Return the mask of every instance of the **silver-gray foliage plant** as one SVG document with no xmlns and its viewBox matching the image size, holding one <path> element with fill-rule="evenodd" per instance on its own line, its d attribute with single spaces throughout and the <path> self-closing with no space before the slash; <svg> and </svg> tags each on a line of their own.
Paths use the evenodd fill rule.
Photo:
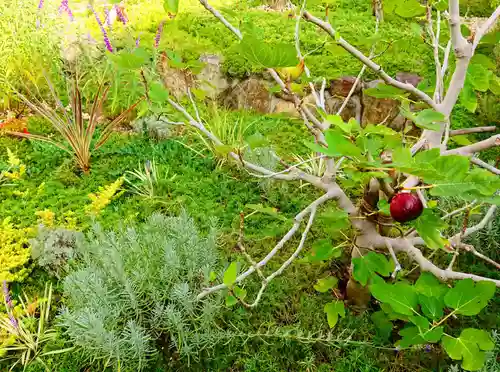
<svg viewBox="0 0 500 372">
<path fill-rule="evenodd" d="M 33 259 L 44 269 L 51 274 L 59 278 L 68 270 L 69 263 L 75 256 L 75 249 L 77 242 L 83 238 L 83 234 L 79 232 L 62 228 L 51 228 L 40 225 L 36 238 L 30 240 L 31 250 Z"/>
<path fill-rule="evenodd" d="M 64 292 L 67 299 L 67 307 L 60 316 L 62 327 L 73 343 L 82 349 L 89 359 L 102 361 L 121 370 L 142 370 L 163 351 L 166 357 L 176 351 L 182 356 L 193 357 L 212 342 L 216 333 L 213 321 L 217 312 L 216 299 L 197 301 L 196 296 L 204 286 L 208 285 L 211 270 L 216 269 L 219 261 L 216 246 L 216 231 L 213 227 L 206 237 L 200 234 L 193 220 L 184 212 L 178 217 L 169 217 L 155 213 L 143 224 L 113 232 L 104 231 L 97 225 L 78 248 L 79 264 L 64 280 Z"/>
</svg>

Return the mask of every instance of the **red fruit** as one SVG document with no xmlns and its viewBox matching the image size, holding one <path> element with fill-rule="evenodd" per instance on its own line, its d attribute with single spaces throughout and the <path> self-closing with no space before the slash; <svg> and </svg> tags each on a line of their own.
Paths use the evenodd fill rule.
<svg viewBox="0 0 500 372">
<path fill-rule="evenodd" d="M 420 199 L 416 195 L 409 193 L 399 193 L 392 198 L 390 205 L 390 213 L 393 219 L 397 221 L 402 223 L 410 221 L 415 219 L 419 217 L 423 210 L 423 205 Z"/>
</svg>

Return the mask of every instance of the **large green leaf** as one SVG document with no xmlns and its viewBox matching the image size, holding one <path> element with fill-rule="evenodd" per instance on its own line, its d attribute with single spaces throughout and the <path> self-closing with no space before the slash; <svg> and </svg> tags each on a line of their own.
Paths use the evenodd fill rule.
<svg viewBox="0 0 500 372">
<path fill-rule="evenodd" d="M 419 16 L 425 14 L 425 7 L 422 6 L 418 0 L 402 0 L 397 7 L 395 11 L 396 14 L 404 18 L 411 18 Z"/>
<path fill-rule="evenodd" d="M 376 280 L 378 281 L 370 286 L 370 290 L 373 296 L 378 300 L 384 303 L 388 303 L 395 312 L 405 315 L 414 315 L 418 302 L 418 298 L 413 286 L 406 283 L 400 282 L 390 285 L 381 280 Z"/>
<path fill-rule="evenodd" d="M 170 15 L 176 15 L 178 12 L 179 4 L 179 0 L 164 0 L 163 5 L 165 11 Z"/>
<path fill-rule="evenodd" d="M 424 241 L 429 248 L 434 249 L 443 248 L 447 241 L 442 237 L 441 232 L 447 225 L 446 223 L 429 208 L 425 208 L 423 212 L 420 217 L 415 220 L 410 222 L 411 226 L 413 226 L 417 231 L 419 235 Z"/>
<path fill-rule="evenodd" d="M 383 83 L 379 83 L 374 87 L 365 89 L 362 93 L 376 98 L 389 98 L 396 99 L 406 94 L 401 90 L 395 87 Z"/>
<path fill-rule="evenodd" d="M 344 132 L 348 134 L 349 134 L 353 131 L 359 131 L 360 127 L 356 120 L 347 122 L 348 123 L 344 122 L 344 121 L 340 115 L 328 115 L 327 117 L 327 121 L 331 123 L 334 126 L 340 129 Z"/>
<path fill-rule="evenodd" d="M 250 63 L 264 67 L 270 67 L 274 68 L 279 67 L 291 67 L 297 65 L 298 61 L 296 55 L 295 47 L 290 43 L 268 43 L 264 40 L 258 38 L 251 34 L 245 34 L 239 45 L 239 50 L 243 57 L 247 59 Z"/>
<path fill-rule="evenodd" d="M 373 313 L 370 317 L 375 326 L 377 330 L 377 332 L 384 340 L 388 340 L 391 334 L 393 328 L 393 324 L 392 323 L 387 316 L 383 311 L 378 311 Z"/>
<path fill-rule="evenodd" d="M 430 322 L 424 317 L 420 315 L 414 315 L 409 317 L 409 320 L 414 324 L 415 324 L 418 329 L 420 335 L 422 339 L 428 342 L 435 343 L 439 341 L 443 335 L 443 327 L 430 327 Z"/>
<path fill-rule="evenodd" d="M 429 297 L 442 298 L 444 297 L 448 290 L 448 288 L 444 285 L 432 274 L 428 272 L 423 272 L 418 279 L 415 284 L 415 290 L 419 293 Z"/>
<path fill-rule="evenodd" d="M 169 97 L 169 91 L 161 84 L 157 82 L 153 82 L 150 86 L 149 93 L 149 97 L 152 103 L 156 104 L 161 106 L 162 105 L 166 102 Z"/>
<path fill-rule="evenodd" d="M 322 239 L 315 242 L 311 248 L 310 252 L 300 261 L 304 262 L 308 262 L 313 263 L 325 261 L 329 260 L 333 258 L 339 258 L 342 253 L 342 246 L 332 246 L 330 239 Z"/>
<path fill-rule="evenodd" d="M 478 105 L 478 101 L 477 96 L 475 92 L 471 83 L 467 81 L 466 81 L 463 88 L 460 93 L 459 98 L 460 96 L 460 104 L 466 108 L 469 111 L 473 113 L 476 111 Z"/>
<path fill-rule="evenodd" d="M 115 64 L 120 68 L 127 70 L 134 70 L 138 69 L 148 62 L 150 57 L 148 53 L 142 48 L 136 48 L 133 52 L 129 52 L 123 51 L 118 54 L 110 55 L 110 57 Z"/>
<path fill-rule="evenodd" d="M 410 325 L 406 325 L 403 329 L 399 331 L 399 335 L 403 338 L 397 342 L 396 345 L 401 348 L 407 348 L 414 345 L 424 344 L 425 342 L 420 333 L 418 327 Z"/>
<path fill-rule="evenodd" d="M 442 342 L 443 347 L 448 355 L 454 360 L 462 360 L 462 369 L 469 371 L 475 371 L 480 369 L 483 367 L 485 360 L 485 353 L 480 350 L 488 351 L 494 349 L 494 343 L 490 336 L 486 331 L 472 328 L 467 328 L 462 331 L 460 337 L 456 338 L 446 335 L 443 337 Z"/>
<path fill-rule="evenodd" d="M 334 301 L 327 303 L 324 308 L 324 312 L 325 312 L 327 316 L 327 320 L 330 327 L 331 329 L 335 326 L 338 321 L 338 317 L 341 316 L 341 317 L 345 317 L 345 310 L 344 303 L 341 301 Z"/>
<path fill-rule="evenodd" d="M 236 281 L 238 270 L 238 266 L 237 262 L 232 262 L 228 267 L 224 273 L 223 278 L 223 282 L 226 286 L 230 287 L 234 286 L 233 285 Z"/>
<path fill-rule="evenodd" d="M 425 109 L 417 113 L 415 120 L 415 125 L 421 128 L 435 131 L 439 131 L 441 126 L 439 123 L 443 122 L 445 120 L 445 116 L 443 114 L 436 111 L 432 109 Z"/>
<path fill-rule="evenodd" d="M 457 283 L 454 288 L 450 289 L 443 299 L 447 307 L 454 309 L 455 313 L 469 316 L 476 315 L 486 306 L 488 302 L 494 295 L 496 288 L 495 284 L 493 282 L 485 281 L 481 281 L 476 283 L 471 279 L 465 279 L 458 282 Z"/>
<path fill-rule="evenodd" d="M 314 285 L 314 289 L 318 291 L 319 292 L 324 293 L 336 287 L 338 283 L 338 279 L 334 277 L 330 276 L 329 277 L 318 279 L 316 284 Z"/>
<path fill-rule="evenodd" d="M 331 151 L 339 156 L 347 156 L 359 158 L 362 158 L 362 152 L 360 148 L 359 148 L 349 140 L 343 136 L 339 131 L 330 130 L 325 133 L 325 139 L 328 145 L 328 150 Z"/>
<path fill-rule="evenodd" d="M 425 316 L 433 320 L 438 320 L 442 318 L 443 314 L 444 305 L 443 300 L 435 297 L 429 297 L 419 293 L 418 299 L 421 309 Z"/>
<path fill-rule="evenodd" d="M 363 285 L 367 285 L 368 281 L 377 273 L 383 276 L 389 276 L 391 271 L 391 267 L 389 263 L 384 255 L 373 252 L 369 252 L 369 253 L 361 257 L 354 258 L 352 261 L 353 265 L 353 275 L 354 279 Z"/>
<path fill-rule="evenodd" d="M 488 91 L 489 87 L 490 77 L 491 72 L 486 69 L 482 64 L 477 63 L 475 64 L 470 64 L 467 71 L 466 83 L 471 85 L 474 89 L 479 91 L 484 92 Z"/>
<path fill-rule="evenodd" d="M 500 78 L 497 76 L 493 74 L 492 73 L 490 80 L 490 90 L 492 93 L 496 95 L 500 95 Z"/>
</svg>

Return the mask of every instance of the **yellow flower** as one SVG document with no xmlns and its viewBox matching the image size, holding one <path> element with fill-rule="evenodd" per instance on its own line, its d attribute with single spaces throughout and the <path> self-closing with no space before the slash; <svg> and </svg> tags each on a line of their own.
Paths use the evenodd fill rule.
<svg viewBox="0 0 500 372">
<path fill-rule="evenodd" d="M 7 147 L 8 162 L 10 166 L 15 167 L 19 166 L 20 164 L 20 159 L 18 159 L 16 155 L 8 148 Z"/>
<path fill-rule="evenodd" d="M 111 184 L 104 187 L 99 187 L 98 192 L 94 193 L 90 193 L 88 196 L 91 200 L 91 204 L 85 207 L 86 212 L 91 215 L 97 215 L 110 203 L 112 199 L 119 197 L 123 192 L 118 192 L 123 183 L 124 179 L 125 178 L 121 177 Z"/>
<path fill-rule="evenodd" d="M 42 211 L 37 211 L 36 210 L 35 215 L 39 217 L 39 219 L 38 223 L 40 223 L 47 227 L 54 227 L 55 213 L 48 209 L 46 209 Z"/>
<path fill-rule="evenodd" d="M 29 244 L 29 239 L 34 236 L 34 230 L 31 228 L 17 228 L 10 222 L 10 218 L 5 218 L 0 224 L 0 282 L 4 280 L 8 282 L 17 281 L 19 282 L 24 280 L 29 274 L 32 268 L 24 266 L 28 263 L 31 254 Z"/>
</svg>

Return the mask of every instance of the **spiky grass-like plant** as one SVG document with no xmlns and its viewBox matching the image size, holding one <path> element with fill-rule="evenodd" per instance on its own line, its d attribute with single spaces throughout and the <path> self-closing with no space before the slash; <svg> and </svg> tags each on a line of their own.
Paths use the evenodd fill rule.
<svg viewBox="0 0 500 372">
<path fill-rule="evenodd" d="M 92 153 L 97 150 L 106 143 L 115 127 L 123 121 L 139 102 L 135 103 L 113 120 L 103 126 L 96 136 L 98 117 L 102 110 L 109 88 L 102 82 L 96 91 L 88 118 L 84 113 L 82 97 L 78 85 L 78 80 L 76 76 L 73 81 L 69 98 L 71 109 L 71 116 L 66 110 L 50 81 L 46 78 L 50 91 L 56 104 L 56 109 L 52 108 L 47 104 L 34 97 L 30 98 L 19 92 L 17 94 L 26 105 L 49 121 L 57 132 L 62 136 L 62 142 L 45 136 L 28 133 L 11 132 L 11 134 L 21 137 L 47 142 L 73 155 L 78 165 L 84 173 L 89 173 Z"/>
</svg>

